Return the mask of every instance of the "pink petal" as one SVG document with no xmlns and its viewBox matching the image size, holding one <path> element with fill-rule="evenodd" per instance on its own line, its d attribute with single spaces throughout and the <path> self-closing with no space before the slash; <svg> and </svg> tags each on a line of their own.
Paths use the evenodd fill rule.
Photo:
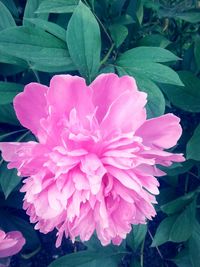
<svg viewBox="0 0 200 267">
<path fill-rule="evenodd" d="M 41 118 L 42 118 L 46 117 L 47 113 L 46 112 L 47 105 L 46 100 L 46 96 L 48 89 L 48 87 L 37 83 L 31 83 L 26 86 L 25 87 L 24 92 L 21 93 L 16 96 L 13 101 L 14 107 L 17 117 L 22 125 L 27 128 L 31 130 L 33 134 L 38 135 L 38 131 L 39 131 L 41 127 L 40 122 Z"/>
<path fill-rule="evenodd" d="M 0 238 L 0 258 L 8 257 L 16 254 L 21 250 L 25 243 L 25 240 L 21 233 L 18 231 L 14 231 L 7 233 L 5 237 L 4 235 L 4 239 Z"/>
<path fill-rule="evenodd" d="M 101 129 L 107 132 L 107 135 L 115 131 L 124 133 L 133 132 L 144 123 L 144 122 L 146 118 L 146 113 L 144 107 L 146 103 L 146 95 L 145 93 L 137 92 L 134 94 L 132 92 L 126 91 L 113 101 L 111 105 L 110 105 L 106 114 L 101 123 Z"/>
<path fill-rule="evenodd" d="M 147 120 L 138 130 L 137 129 L 136 135 L 142 137 L 145 145 L 153 145 L 164 148 L 170 148 L 174 146 L 176 144 L 182 133 L 182 129 L 179 123 L 180 119 L 174 115 L 172 114 L 168 114 L 155 118 Z"/>
<path fill-rule="evenodd" d="M 80 77 L 76 76 L 66 75 L 55 75 L 50 82 L 50 86 L 47 98 L 48 100 L 48 104 L 52 110 L 50 111 L 58 118 L 62 118 L 65 114 L 69 119 L 70 110 L 75 109 L 78 113 L 79 118 L 84 120 L 86 115 L 90 114 L 94 110 L 92 102 L 92 93 L 91 89 L 87 87 L 84 79 Z"/>
<path fill-rule="evenodd" d="M 98 107 L 97 114 L 96 114 L 99 121 L 100 122 L 106 114 L 110 105 L 111 105 L 113 101 L 115 101 L 117 97 L 127 91 L 129 91 L 133 93 L 137 92 L 137 86 L 135 81 L 132 77 L 128 76 L 119 77 L 115 74 L 111 73 L 109 74 L 102 74 L 97 77 L 91 84 L 90 87 L 92 88 L 93 92 L 93 102 L 96 108 L 97 107 Z"/>
</svg>

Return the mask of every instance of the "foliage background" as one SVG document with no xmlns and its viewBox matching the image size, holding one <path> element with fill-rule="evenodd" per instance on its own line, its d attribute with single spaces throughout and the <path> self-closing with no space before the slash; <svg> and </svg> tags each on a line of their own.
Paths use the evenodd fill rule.
<svg viewBox="0 0 200 267">
<path fill-rule="evenodd" d="M 147 109 L 149 118 L 161 115 L 166 112 L 172 112 L 181 118 L 181 122 L 183 129 L 183 135 L 178 145 L 174 150 L 185 154 L 187 160 L 182 164 L 175 164 L 166 170 L 167 176 L 160 178 L 161 185 L 157 208 L 158 214 L 154 221 L 145 226 L 136 226 L 119 248 L 112 245 L 102 248 L 94 236 L 87 244 L 83 244 L 78 241 L 73 244 L 69 241 L 65 241 L 60 249 L 55 249 L 52 241 L 56 238 L 54 233 L 45 236 L 36 232 L 22 209 L 23 194 L 18 192 L 22 183 L 14 170 L 8 170 L 4 161 L 0 158 L 0 227 L 7 231 L 15 229 L 22 231 L 27 241 L 26 245 L 21 254 L 13 258 L 11 266 L 80 266 L 85 267 L 108 266 L 112 267 L 123 266 L 137 267 L 158 266 L 199 267 L 200 261 L 200 201 L 199 197 L 200 189 L 200 39 L 200 2 L 193 0 L 89 0 L 22 0 L 0 0 L 0 141 L 25 141 L 34 140 L 34 136 L 28 131 L 20 126 L 13 110 L 12 101 L 14 96 L 22 90 L 25 84 L 34 81 L 48 84 L 51 77 L 56 73 L 66 73 L 82 75 L 90 83 L 99 73 L 114 72 L 120 75 L 128 74 L 136 78 L 139 89 L 148 93 L 148 104 Z M 59 257 L 71 252 L 76 252 L 65 256 Z"/>
</svg>

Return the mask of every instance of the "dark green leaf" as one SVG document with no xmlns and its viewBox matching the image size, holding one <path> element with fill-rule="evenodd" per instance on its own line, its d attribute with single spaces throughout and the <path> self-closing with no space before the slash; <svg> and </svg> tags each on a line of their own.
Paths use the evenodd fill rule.
<svg viewBox="0 0 200 267">
<path fill-rule="evenodd" d="M 163 91 L 167 96 L 172 104 L 186 111 L 193 112 L 200 112 L 200 79 L 199 79 L 192 73 L 188 71 L 179 71 L 178 73 L 180 78 L 185 86 L 181 86 L 169 85 L 161 84 L 161 88 Z"/>
<path fill-rule="evenodd" d="M 192 202 L 196 194 L 196 192 L 194 191 L 189 193 L 188 193 L 183 196 L 180 197 L 163 205 L 160 207 L 163 212 L 169 215 L 182 211 L 188 204 Z"/>
<path fill-rule="evenodd" d="M 173 259 L 173 262 L 179 267 L 192 267 L 192 265 L 189 254 L 189 250 L 187 249 L 183 249 L 185 250 L 181 251 L 175 259 Z"/>
<path fill-rule="evenodd" d="M 5 196 L 6 199 L 9 195 L 15 188 L 20 182 L 21 179 L 17 176 L 17 171 L 15 169 L 9 170 L 7 168 L 7 164 L 4 162 L 3 162 L 0 167 L 0 184 Z"/>
<path fill-rule="evenodd" d="M 1 0 L 1 1 L 7 8 L 15 17 L 18 17 L 19 13 L 18 15 L 18 10 L 16 5 L 14 1 L 15 0 Z"/>
<path fill-rule="evenodd" d="M 73 12 L 77 5 L 79 1 L 77 0 L 44 0 L 40 5 L 36 12 L 37 13 L 69 13 Z"/>
<path fill-rule="evenodd" d="M 112 38 L 116 46 L 117 47 L 118 47 L 123 43 L 126 38 L 128 34 L 128 28 L 127 30 L 126 26 L 114 24 L 115 25 L 110 26 L 109 28 L 111 35 Z"/>
<path fill-rule="evenodd" d="M 132 228 L 132 230 L 128 235 L 126 239 L 127 243 L 128 246 L 135 252 L 141 244 L 145 238 L 147 231 L 147 225 L 144 225 L 140 224 L 138 225 L 134 225 Z"/>
<path fill-rule="evenodd" d="M 14 97 L 15 96 L 20 92 L 23 90 L 24 86 L 20 84 L 14 83 L 4 82 L 0 82 L 0 104 L 6 104 L 11 103 Z"/>
<path fill-rule="evenodd" d="M 160 34 L 151 34 L 153 35 L 148 35 L 139 40 L 138 44 L 141 46 L 145 46 L 158 47 L 164 48 L 168 46 L 171 42 L 162 35 Z"/>
<path fill-rule="evenodd" d="M 0 105 L 0 115 L 1 113 L 0 119 L 0 123 L 5 123 L 13 125 L 15 125 L 19 126 L 20 124 L 16 117 L 13 107 L 11 104 L 7 104 L 3 105 Z"/>
<path fill-rule="evenodd" d="M 99 26 L 94 16 L 90 10 L 81 1 L 73 13 L 73 14 L 69 22 L 67 30 L 67 43 L 70 55 L 74 63 L 82 76 L 84 76 L 90 82 L 95 76 L 97 74 L 100 63 L 101 40 L 100 35 L 100 31 Z"/>
<path fill-rule="evenodd" d="M 196 23 L 200 22 L 200 12 L 185 12 L 183 13 L 176 16 L 176 17 L 191 23 Z"/>
<path fill-rule="evenodd" d="M 194 51 L 195 60 L 199 70 L 200 70 L 200 37 L 198 37 L 197 39 L 196 37 Z"/>
<path fill-rule="evenodd" d="M 199 146 L 200 142 L 200 123 L 197 128 L 195 130 L 193 135 L 187 144 L 186 150 L 186 154 L 188 159 L 192 159 L 195 160 L 200 161 L 200 144 Z"/>
<path fill-rule="evenodd" d="M 165 100 L 163 95 L 159 88 L 155 83 L 148 79 L 142 78 L 142 76 L 136 74 L 134 77 L 140 90 L 146 92 L 147 94 L 147 99 L 148 101 L 146 106 L 147 110 L 147 114 L 148 118 L 151 118 L 163 115 L 165 110 Z"/>
<path fill-rule="evenodd" d="M 189 240 L 189 252 L 190 260 L 192 264 L 191 267 L 199 267 L 200 259 L 200 226 L 198 222 L 196 220 L 194 227 L 192 235 L 190 239 Z"/>
<path fill-rule="evenodd" d="M 193 201 L 192 203 L 187 206 L 183 212 L 177 215 L 173 215 L 166 218 L 162 221 L 158 227 L 155 235 L 153 241 L 152 246 L 157 246 L 161 245 L 166 242 L 170 241 L 175 242 L 181 242 L 185 241 L 189 239 L 192 233 L 194 222 L 195 224 L 195 206 Z"/>
<path fill-rule="evenodd" d="M 158 167 L 165 172 L 168 176 L 174 176 L 179 175 L 188 171 L 193 167 L 194 163 L 194 161 L 190 160 L 188 160 L 182 163 L 174 163 L 170 166 L 166 167 L 160 166 Z"/>
<path fill-rule="evenodd" d="M 8 28 L 12 27 L 16 25 L 14 20 L 12 16 L 6 6 L 0 1 L 0 31 L 5 29 Z"/>
<path fill-rule="evenodd" d="M 102 264 L 102 261 L 106 262 L 106 260 L 112 258 L 112 259 L 121 257 L 127 252 L 111 252 L 105 251 L 107 250 L 103 248 L 99 251 L 92 251 L 86 250 L 88 251 L 83 251 L 76 253 L 69 254 L 58 259 L 53 262 L 48 266 L 51 267 L 73 267 L 88 263 L 89 264 L 94 261 L 101 262 Z M 97 265 L 100 266 L 102 265 Z"/>
</svg>

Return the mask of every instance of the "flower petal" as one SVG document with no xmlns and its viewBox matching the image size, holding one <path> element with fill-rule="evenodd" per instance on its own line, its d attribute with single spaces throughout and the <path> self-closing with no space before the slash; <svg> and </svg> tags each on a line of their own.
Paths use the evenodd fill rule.
<svg viewBox="0 0 200 267">
<path fill-rule="evenodd" d="M 103 119 L 107 112 L 109 107 L 112 103 L 120 95 L 127 91 L 133 92 L 131 93 L 137 92 L 137 86 L 135 81 L 132 77 L 128 76 L 119 77 L 115 74 L 111 73 L 107 74 L 102 74 L 97 77 L 91 84 L 90 87 L 92 88 L 93 92 L 93 102 L 96 108 L 97 106 L 98 108 L 97 113 L 96 115 L 100 123 L 102 119 Z"/>
<path fill-rule="evenodd" d="M 70 112 L 73 108 L 78 112 L 78 116 L 81 120 L 86 118 L 85 116 L 93 112 L 94 108 L 92 102 L 92 93 L 91 89 L 87 87 L 84 79 L 80 77 L 76 76 L 66 75 L 55 75 L 50 82 L 50 87 L 47 98 L 48 98 L 48 103 L 52 109 L 51 112 L 53 112 L 57 118 L 62 118 L 64 114 L 69 117 Z"/>
<path fill-rule="evenodd" d="M 141 127 L 140 127 L 136 133 L 136 135 L 142 137 L 145 145 L 154 145 L 158 147 L 166 148 L 170 148 L 174 146 L 176 144 L 182 133 L 182 129 L 179 123 L 180 119 L 176 116 L 172 114 L 168 114 L 155 118 L 147 120 Z"/>
<path fill-rule="evenodd" d="M 47 105 L 46 100 L 46 96 L 48 89 L 48 87 L 37 83 L 31 83 L 26 86 L 25 87 L 24 91 L 16 96 L 13 101 L 14 107 L 17 117 L 22 125 L 27 128 L 31 130 L 33 134 L 37 136 L 41 126 L 40 125 L 40 119 L 46 117 L 47 113 L 46 112 Z"/>
</svg>

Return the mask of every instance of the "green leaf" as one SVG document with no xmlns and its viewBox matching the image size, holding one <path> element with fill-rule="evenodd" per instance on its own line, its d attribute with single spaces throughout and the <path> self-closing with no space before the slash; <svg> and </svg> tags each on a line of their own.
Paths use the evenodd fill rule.
<svg viewBox="0 0 200 267">
<path fill-rule="evenodd" d="M 196 195 L 196 191 L 192 191 L 194 192 L 190 192 L 184 195 L 161 206 L 160 209 L 165 213 L 169 215 L 182 211 L 187 205 L 191 203 Z"/>
<path fill-rule="evenodd" d="M 135 252 L 141 244 L 145 238 L 147 231 L 147 225 L 138 224 L 140 225 L 135 225 L 132 227 L 132 231 L 129 233 L 126 239 L 127 245 Z"/>
<path fill-rule="evenodd" d="M 176 17 L 182 20 L 192 23 L 196 23 L 200 22 L 200 12 L 185 12 L 181 14 L 178 14 Z"/>
<path fill-rule="evenodd" d="M 18 15 L 18 10 L 16 5 L 14 1 L 15 0 L 1 0 L 1 1 L 7 8 L 15 17 L 18 17 L 19 13 Z"/>
<path fill-rule="evenodd" d="M 194 222 L 195 224 L 195 202 L 193 202 L 187 206 L 183 212 L 177 215 L 173 215 L 166 218 L 162 221 L 158 227 L 155 235 L 153 241 L 152 246 L 158 246 L 164 244 L 164 243 L 169 241 L 176 242 L 183 242 L 189 239 L 192 233 Z"/>
<path fill-rule="evenodd" d="M 11 170 L 7 169 L 7 164 L 4 162 L 3 162 L 0 167 L 0 184 L 5 196 L 6 199 L 10 194 L 20 182 L 21 180 L 17 175 L 17 171 L 14 169 Z"/>
<path fill-rule="evenodd" d="M 152 118 L 160 116 L 164 114 L 165 108 L 165 99 L 161 91 L 157 85 L 149 79 L 142 78 L 141 76 L 136 74 L 134 77 L 135 77 L 137 84 L 140 90 L 146 92 L 147 94 L 147 99 L 148 101 L 146 106 L 148 118 Z"/>
<path fill-rule="evenodd" d="M 114 24 L 113 26 L 112 24 L 109 28 L 111 35 L 112 38 L 117 48 L 123 43 L 126 38 L 128 34 L 128 28 L 127 30 L 126 26 Z"/>
<path fill-rule="evenodd" d="M 23 90 L 24 86 L 20 84 L 7 82 L 0 82 L 0 104 L 6 104 L 11 103 L 14 97 L 15 96 L 20 92 Z"/>
<path fill-rule="evenodd" d="M 65 42 L 66 37 L 66 33 L 65 29 L 64 29 L 58 25 L 54 23 L 38 18 L 34 18 L 30 19 L 26 19 L 26 21 L 28 21 L 33 24 L 37 26 L 37 27 L 42 29 L 48 32 L 61 40 Z"/>
<path fill-rule="evenodd" d="M 41 4 L 43 0 L 27 0 L 24 12 L 23 21 L 23 25 L 26 26 L 32 26 L 34 25 L 30 23 L 27 19 L 35 18 L 48 19 L 48 14 L 36 14 L 35 12 L 38 8 L 40 4 Z"/>
<path fill-rule="evenodd" d="M 176 258 L 172 260 L 178 267 L 192 267 L 192 265 L 189 255 L 189 251 L 188 249 L 184 249 L 184 250 L 180 252 Z"/>
<path fill-rule="evenodd" d="M 20 125 L 19 121 L 18 121 L 16 116 L 12 105 L 10 104 L 6 104 L 4 105 L 0 105 L 0 115 L 1 113 L 0 119 L 0 123 L 4 123 L 12 125 L 18 126 Z"/>
<path fill-rule="evenodd" d="M 1 2 L 0 3 L 0 31 L 10 27 L 16 26 L 15 22 L 11 14 L 10 13 L 10 12 L 5 5 Z"/>
<path fill-rule="evenodd" d="M 199 267 L 200 259 L 200 226 L 198 222 L 196 220 L 194 227 L 192 235 L 190 239 L 189 240 L 189 252 L 190 260 L 192 264 L 191 267 Z"/>
<path fill-rule="evenodd" d="M 161 84 L 160 86 L 163 91 L 167 96 L 169 100 L 173 105 L 186 111 L 193 112 L 200 112 L 200 79 L 199 79 L 192 73 L 188 71 L 179 71 L 178 74 L 184 85 L 185 86 L 181 86 L 169 85 Z"/>
<path fill-rule="evenodd" d="M 90 82 L 94 78 L 98 71 L 100 63 L 101 39 L 99 26 L 94 16 L 88 7 L 86 7 L 81 1 L 73 13 L 73 14 L 69 22 L 67 30 L 67 43 L 70 55 L 74 63 L 82 76 L 83 76 Z"/>
<path fill-rule="evenodd" d="M 190 160 L 188 160 L 182 163 L 174 163 L 170 166 L 167 167 L 161 166 L 158 167 L 165 172 L 168 176 L 174 176 L 179 175 L 188 171 L 194 166 L 194 161 Z"/>
<path fill-rule="evenodd" d="M 37 68 L 37 65 L 42 65 L 45 72 L 45 65 L 48 72 L 48 67 L 58 72 L 59 70 L 63 71 L 64 70 L 74 70 L 74 66 L 71 60 L 65 43 L 52 35 L 35 27 L 35 28 L 24 27 L 22 26 L 8 29 L 1 32 L 0 39 L 0 52 L 4 53 L 29 61 L 30 66 L 35 65 Z"/>
<path fill-rule="evenodd" d="M 148 101 L 146 106 L 148 119 L 149 118 L 151 118 L 159 116 L 164 114 L 165 108 L 165 100 L 163 95 L 158 86 L 153 82 L 149 79 L 142 76 L 144 75 L 134 73 L 134 75 L 132 75 L 136 80 L 139 90 L 143 91 L 147 93 L 147 97 Z M 117 68 L 119 75 L 126 75 L 127 73 L 131 75 L 130 73 L 119 67 L 117 67 Z"/>
<path fill-rule="evenodd" d="M 191 159 L 195 160 L 200 161 L 200 144 L 199 146 L 200 142 L 200 123 L 197 128 L 195 130 L 193 135 L 187 144 L 186 151 L 187 159 Z"/>
<path fill-rule="evenodd" d="M 82 265 L 87 263 L 89 265 L 91 262 L 96 261 L 101 264 L 98 264 L 98 266 L 104 266 L 102 265 L 105 261 L 106 263 L 106 260 L 112 258 L 112 259 L 117 258 L 117 260 L 120 256 L 122 257 L 127 252 L 110 252 L 106 251 L 106 248 L 103 248 L 99 251 L 90 251 L 88 250 L 75 253 L 69 254 L 58 259 L 53 262 L 48 266 L 51 267 L 73 267 Z"/>
<path fill-rule="evenodd" d="M 141 62 L 144 66 L 145 64 L 146 63 L 153 63 L 151 62 L 158 63 L 167 62 L 179 60 L 180 58 L 175 55 L 171 52 L 170 51 L 160 47 L 138 47 L 127 51 L 120 56 L 118 60 L 118 62 L 125 62 L 130 64 L 135 62 L 132 61 L 136 61 L 137 63 Z"/>
<path fill-rule="evenodd" d="M 168 46 L 171 42 L 162 35 L 160 34 L 151 34 L 153 35 L 148 35 L 139 40 L 138 45 L 140 46 L 144 46 L 159 47 L 164 48 Z"/>
<path fill-rule="evenodd" d="M 179 59 L 178 57 L 173 54 L 169 51 L 162 48 L 154 47 L 138 47 L 127 51 L 121 55 L 118 59 L 116 63 L 116 67 L 120 67 L 128 74 L 133 76 L 140 75 L 145 79 L 149 79 L 158 82 L 167 83 L 171 84 L 182 85 L 182 83 L 177 73 L 173 70 L 167 66 L 163 65 L 157 62 L 166 62 L 173 61 Z"/>
<path fill-rule="evenodd" d="M 3 63 L 11 64 L 16 65 L 23 66 L 21 67 L 27 68 L 28 65 L 27 62 L 14 56 L 12 56 L 8 54 L 5 53 L 7 52 L 1 52 L 0 50 L 0 62 Z"/>
<path fill-rule="evenodd" d="M 36 12 L 37 13 L 72 13 L 76 7 L 79 1 L 77 0 L 44 0 L 40 5 Z"/>
<path fill-rule="evenodd" d="M 197 37 L 195 41 L 194 52 L 195 60 L 199 70 L 200 70 L 200 37 Z"/>
</svg>

